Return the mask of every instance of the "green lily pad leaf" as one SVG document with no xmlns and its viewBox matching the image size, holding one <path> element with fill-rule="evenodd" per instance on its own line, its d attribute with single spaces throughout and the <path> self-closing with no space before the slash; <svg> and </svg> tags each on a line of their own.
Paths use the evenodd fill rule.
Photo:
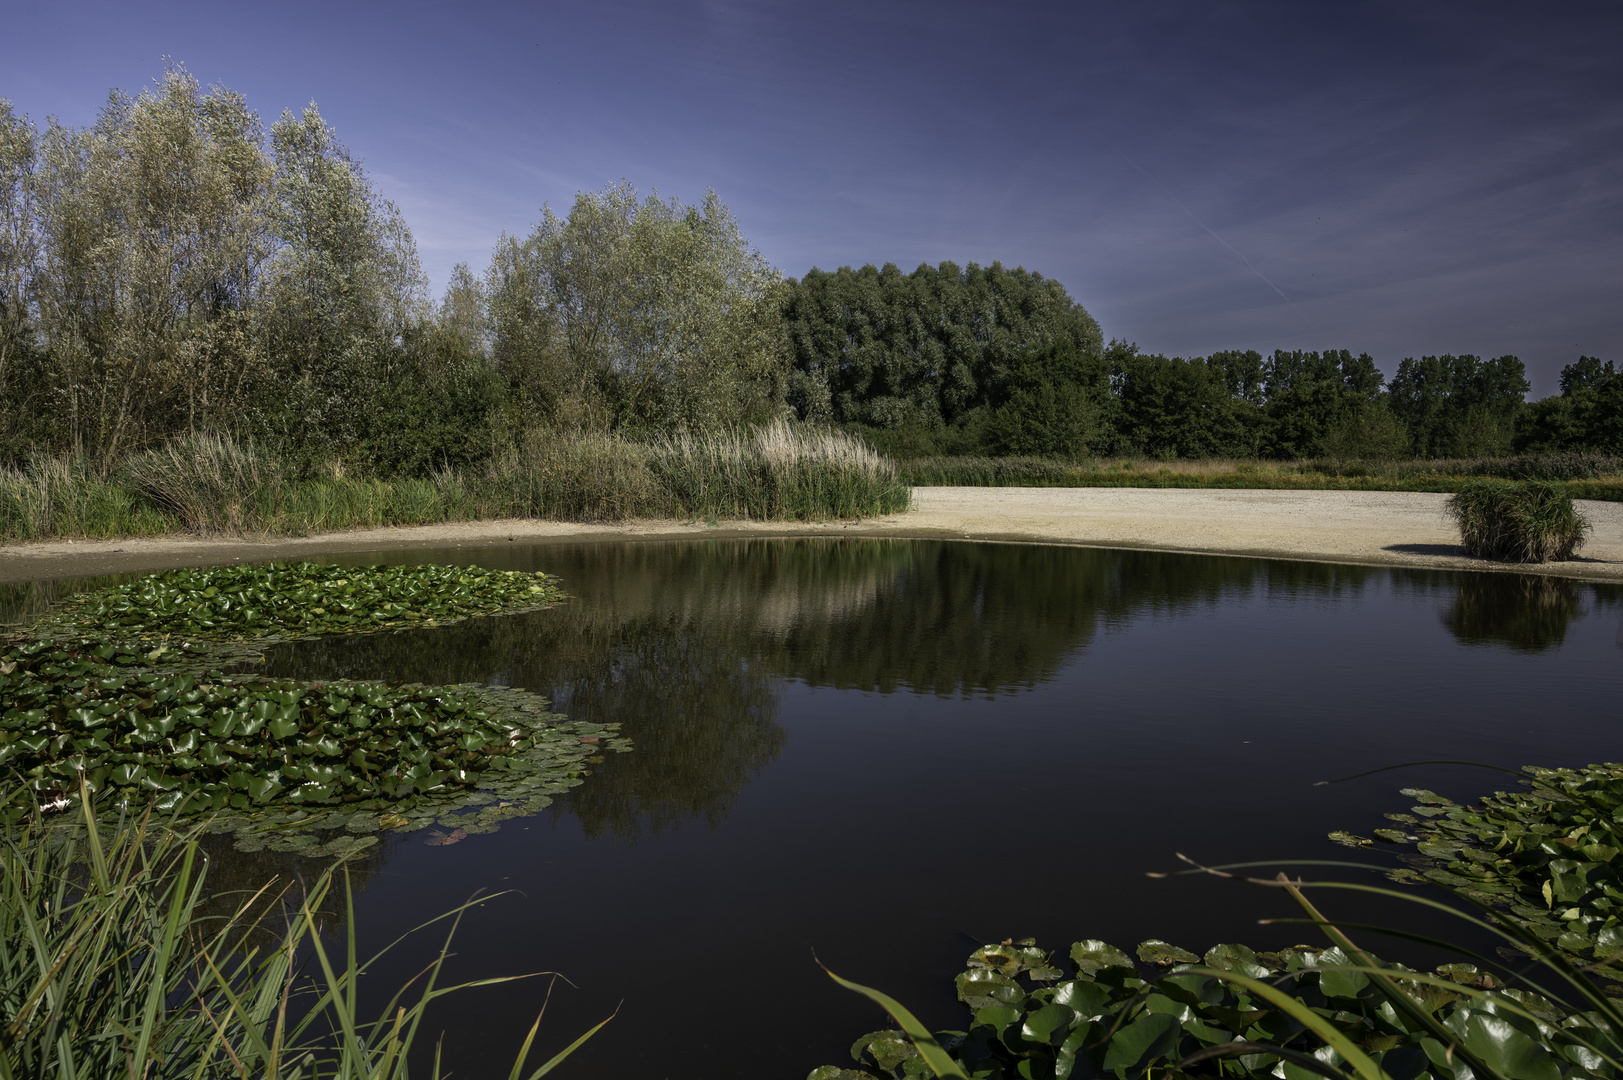
<svg viewBox="0 0 1623 1080">
<path fill-rule="evenodd" d="M 1037 981 L 1050 981 L 1061 977 L 1062 973 L 1050 963 L 1048 954 L 1032 945 L 1017 945 L 1006 943 L 998 945 L 989 945 L 976 950 L 968 960 L 968 967 L 985 967 L 1013 977 L 1026 972 Z"/>
<path fill-rule="evenodd" d="M 1247 946 L 1240 944 L 1220 944 L 1209 949 L 1205 955 L 1204 962 L 1206 966 L 1223 970 L 1237 970 L 1248 973 L 1248 969 L 1261 968 L 1255 952 Z"/>
<path fill-rule="evenodd" d="M 1120 1029 L 1110 1041 L 1103 1064 L 1105 1070 L 1120 1074 L 1138 1071 L 1142 1063 L 1154 1058 L 1169 1055 L 1177 1045 L 1179 1022 L 1175 1016 L 1162 1013 L 1148 1013 Z"/>
<path fill-rule="evenodd" d="M 1026 1015 L 1020 1034 L 1024 1041 L 1055 1046 L 1063 1041 L 1071 1026 L 1078 1019 L 1078 1014 L 1066 1004 L 1050 1003 Z"/>
<path fill-rule="evenodd" d="M 1202 960 L 1199 956 L 1186 950 L 1157 939 L 1150 939 L 1140 944 L 1137 949 L 1138 959 L 1161 966 L 1171 966 L 1177 964 L 1198 964 Z"/>
<path fill-rule="evenodd" d="M 1454 807 L 1458 805 L 1454 802 L 1427 789 L 1411 788 L 1400 789 L 1399 794 L 1414 799 L 1422 804 L 1441 807 Z"/>
<path fill-rule="evenodd" d="M 1372 846 L 1372 840 L 1341 830 L 1337 830 L 1328 834 L 1330 840 L 1341 845 L 1354 848 L 1367 848 Z"/>
<path fill-rule="evenodd" d="M 1026 994 L 1012 978 L 999 972 L 987 969 L 971 969 L 956 977 L 957 996 L 961 1002 L 973 1009 L 1007 1006 L 1017 1006 L 1025 1002 Z"/>
<path fill-rule="evenodd" d="M 1070 951 L 1070 957 L 1079 975 L 1090 979 L 1099 972 L 1111 968 L 1122 968 L 1136 972 L 1136 968 L 1128 954 L 1096 938 L 1074 943 Z"/>
<path fill-rule="evenodd" d="M 1562 1072 L 1553 1056 L 1546 1048 L 1513 1025 L 1508 1019 L 1487 1012 L 1470 1011 L 1464 1023 L 1464 1041 L 1468 1049 L 1479 1056 L 1490 1066 L 1511 1080 L 1561 1080 Z"/>
<path fill-rule="evenodd" d="M 904 1062 L 918 1054 L 917 1050 L 906 1034 L 898 1030 L 886 1030 L 870 1033 L 858 1039 L 851 1047 L 851 1057 L 858 1062 L 870 1062 L 885 1073 L 891 1073 Z"/>
</svg>

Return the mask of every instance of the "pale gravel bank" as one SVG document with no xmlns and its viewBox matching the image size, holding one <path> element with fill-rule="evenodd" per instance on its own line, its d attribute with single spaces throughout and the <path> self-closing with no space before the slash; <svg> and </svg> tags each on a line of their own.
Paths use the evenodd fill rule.
<svg viewBox="0 0 1623 1080">
<path fill-rule="evenodd" d="M 1465 557 L 1443 509 L 1446 495 L 1426 493 L 1100 488 L 928 488 L 914 489 L 914 509 L 904 514 L 853 522 L 789 523 L 642 521 L 610 526 L 523 520 L 491 521 L 342 532 L 293 539 L 177 537 L 0 545 L 0 583 L 108 573 L 139 572 L 181 566 L 406 549 L 468 548 L 522 542 L 809 536 L 879 536 L 1050 543 L 1442 569 L 1513 570 L 1594 580 L 1623 581 L 1623 504 L 1582 501 L 1579 508 L 1595 527 L 1578 560 L 1533 567 L 1511 567 Z"/>
</svg>

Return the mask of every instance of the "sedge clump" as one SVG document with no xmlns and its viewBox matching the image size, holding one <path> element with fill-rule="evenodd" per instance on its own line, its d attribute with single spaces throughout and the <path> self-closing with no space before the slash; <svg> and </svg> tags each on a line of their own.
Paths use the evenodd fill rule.
<svg viewBox="0 0 1623 1080">
<path fill-rule="evenodd" d="M 1584 542 L 1591 525 L 1576 509 L 1572 498 L 1559 484 L 1535 481 L 1509 482 L 1485 480 L 1466 483 L 1448 501 L 1447 510 L 1459 527 L 1462 545 L 1472 556 L 1502 561 L 1536 563 L 1571 559 Z"/>
</svg>

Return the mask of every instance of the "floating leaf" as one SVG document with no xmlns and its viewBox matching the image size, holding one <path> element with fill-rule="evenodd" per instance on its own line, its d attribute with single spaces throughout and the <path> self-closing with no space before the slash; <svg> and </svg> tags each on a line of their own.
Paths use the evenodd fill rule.
<svg viewBox="0 0 1623 1080">
<path fill-rule="evenodd" d="M 1158 939 L 1151 939 L 1141 943 L 1137 949 L 1138 959 L 1161 966 L 1171 966 L 1175 964 L 1199 964 L 1201 958 L 1193 953 Z"/>
<path fill-rule="evenodd" d="M 1074 943 L 1070 951 L 1070 957 L 1079 975 L 1090 978 L 1099 972 L 1111 968 L 1124 968 L 1131 971 L 1136 970 L 1130 957 L 1117 948 L 1097 939 L 1089 939 Z"/>
</svg>

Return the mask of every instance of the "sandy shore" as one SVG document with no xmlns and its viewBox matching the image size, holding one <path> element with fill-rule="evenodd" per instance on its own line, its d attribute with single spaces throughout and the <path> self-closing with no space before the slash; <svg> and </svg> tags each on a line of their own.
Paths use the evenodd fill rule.
<svg viewBox="0 0 1623 1080">
<path fill-rule="evenodd" d="M 1448 569 L 1515 570 L 1595 580 L 1623 581 L 1623 504 L 1583 501 L 1580 509 L 1595 527 L 1579 560 L 1534 567 L 1507 567 L 1466 557 L 1457 545 L 1457 533 L 1442 511 L 1446 495 L 1422 493 L 1100 488 L 919 488 L 910 513 L 854 522 L 810 523 L 722 523 L 643 521 L 613 526 L 510 520 L 354 531 L 291 539 L 163 538 L 0 545 L 0 583 L 110 573 L 141 572 L 186 565 L 293 558 L 350 552 L 486 546 L 517 542 L 789 536 L 885 536 L 1052 543 Z"/>
</svg>

